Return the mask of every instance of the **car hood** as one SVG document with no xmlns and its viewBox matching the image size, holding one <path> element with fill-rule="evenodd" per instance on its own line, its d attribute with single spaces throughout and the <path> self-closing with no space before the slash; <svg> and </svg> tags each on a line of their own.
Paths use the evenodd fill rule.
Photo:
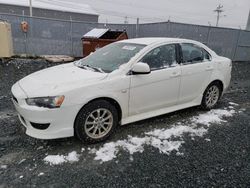
<svg viewBox="0 0 250 188">
<path fill-rule="evenodd" d="M 24 90 L 28 97 L 33 97 L 50 96 L 55 95 L 74 89 L 78 87 L 82 87 L 89 84 L 94 83 L 106 77 L 108 73 L 95 72 L 91 70 L 87 70 L 80 68 L 76 66 L 72 63 L 67 64 L 56 66 L 39 71 L 29 75 L 20 80 L 19 83 L 20 87 Z"/>
</svg>

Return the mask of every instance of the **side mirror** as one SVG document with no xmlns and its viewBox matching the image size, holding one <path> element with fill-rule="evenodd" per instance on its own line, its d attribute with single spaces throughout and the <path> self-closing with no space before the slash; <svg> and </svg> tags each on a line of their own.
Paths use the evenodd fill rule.
<svg viewBox="0 0 250 188">
<path fill-rule="evenodd" d="M 146 63 L 139 62 L 135 64 L 132 69 L 132 74 L 135 74 L 133 75 L 138 74 L 149 74 L 151 71 L 149 65 Z"/>
</svg>

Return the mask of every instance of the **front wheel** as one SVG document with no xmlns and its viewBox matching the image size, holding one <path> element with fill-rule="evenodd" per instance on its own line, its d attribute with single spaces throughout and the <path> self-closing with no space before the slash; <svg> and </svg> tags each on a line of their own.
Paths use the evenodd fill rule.
<svg viewBox="0 0 250 188">
<path fill-rule="evenodd" d="M 201 107 L 206 110 L 209 110 L 215 107 L 217 104 L 220 98 L 222 91 L 220 85 L 216 83 L 211 83 L 207 88 L 204 93 L 203 95 L 202 104 L 201 102 Z"/>
<path fill-rule="evenodd" d="M 75 132 L 77 136 L 81 141 L 90 143 L 94 143 L 102 141 L 108 138 L 112 133 L 115 129 L 118 124 L 118 114 L 116 108 L 111 104 L 107 101 L 103 100 L 98 100 L 90 103 L 83 107 L 78 114 L 75 123 Z"/>
</svg>

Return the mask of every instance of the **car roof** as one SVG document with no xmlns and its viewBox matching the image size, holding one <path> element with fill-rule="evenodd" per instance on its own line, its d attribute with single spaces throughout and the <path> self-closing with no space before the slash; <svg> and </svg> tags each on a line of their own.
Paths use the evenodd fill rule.
<svg viewBox="0 0 250 188">
<path fill-rule="evenodd" d="M 145 45 L 147 46 L 160 44 L 163 43 L 191 43 L 199 46 L 203 48 L 210 53 L 210 55 L 214 56 L 218 56 L 215 52 L 205 45 L 200 42 L 193 40 L 177 38 L 173 38 L 155 37 L 152 37 L 148 38 L 138 38 L 123 40 L 117 42 L 121 43 L 131 43 Z"/>
<path fill-rule="evenodd" d="M 153 37 L 149 38 L 139 38 L 129 39 L 120 41 L 118 42 L 129 43 L 133 43 L 137 44 L 148 45 L 160 43 L 165 42 L 186 42 L 197 43 L 197 41 L 185 39 L 175 38 L 170 38 L 156 37 Z"/>
</svg>

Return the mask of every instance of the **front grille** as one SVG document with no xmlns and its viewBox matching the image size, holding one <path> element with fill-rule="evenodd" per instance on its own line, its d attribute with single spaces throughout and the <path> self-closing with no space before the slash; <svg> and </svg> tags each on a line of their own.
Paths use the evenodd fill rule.
<svg viewBox="0 0 250 188">
<path fill-rule="evenodd" d="M 17 104 L 18 102 L 17 98 L 13 95 L 12 94 L 12 98 Z"/>
</svg>

